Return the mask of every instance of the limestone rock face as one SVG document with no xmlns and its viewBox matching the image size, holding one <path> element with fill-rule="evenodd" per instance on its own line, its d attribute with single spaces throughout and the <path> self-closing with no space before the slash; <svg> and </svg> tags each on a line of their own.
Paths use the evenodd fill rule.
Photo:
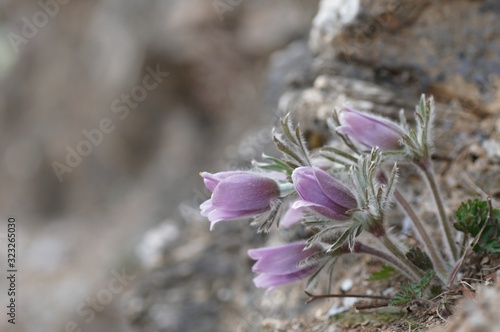
<svg viewBox="0 0 500 332">
<path fill-rule="evenodd" d="M 444 1 L 434 2 L 425 0 L 413 1 L 362 0 L 345 2 L 344 1 L 321 1 L 320 10 L 314 20 L 310 36 L 311 49 L 317 53 L 321 72 L 332 67 L 345 74 L 346 68 L 340 69 L 331 62 L 370 68 L 373 80 L 394 85 L 415 92 L 430 92 L 444 100 L 457 99 L 476 112 L 499 112 L 494 87 L 497 83 L 500 72 L 497 56 L 500 51 L 500 39 L 496 33 L 500 28 L 498 17 L 500 8 L 495 1 Z"/>
</svg>

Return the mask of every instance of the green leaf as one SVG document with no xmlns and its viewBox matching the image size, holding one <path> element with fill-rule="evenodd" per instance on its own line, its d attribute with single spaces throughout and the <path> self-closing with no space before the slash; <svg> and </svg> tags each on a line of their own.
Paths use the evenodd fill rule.
<svg viewBox="0 0 500 332">
<path fill-rule="evenodd" d="M 346 223 L 350 225 L 336 240 L 327 250 L 326 252 L 329 253 L 333 252 L 338 249 L 342 248 L 347 243 L 349 247 L 353 245 L 356 237 L 358 237 L 363 231 L 365 226 L 361 221 L 357 220 L 353 220 L 353 221 Z M 332 228 L 336 226 L 331 226 L 330 229 L 334 229 Z"/>
<path fill-rule="evenodd" d="M 296 145 L 298 144 L 298 143 L 292 134 L 293 128 L 292 122 L 289 114 L 287 114 L 283 120 L 281 122 L 282 129 L 284 134 L 290 141 Z"/>
<path fill-rule="evenodd" d="M 277 147 L 284 155 L 283 162 L 287 164 L 290 162 L 294 165 L 298 163 L 296 167 L 300 166 L 311 165 L 309 156 L 309 152 L 306 147 L 304 138 L 300 131 L 299 126 L 294 127 L 291 119 L 288 114 L 284 119 L 281 120 L 281 126 L 282 132 L 277 134 L 273 128 L 273 139 Z"/>
<path fill-rule="evenodd" d="M 403 306 L 408 304 L 413 301 L 423 297 L 424 292 L 429 285 L 432 280 L 435 276 L 435 272 L 431 270 L 427 271 L 419 282 L 405 283 L 401 284 L 401 291 L 392 298 L 391 303 L 396 306 Z"/>
<path fill-rule="evenodd" d="M 406 254 L 406 257 L 416 266 L 421 270 L 423 271 L 432 270 L 433 268 L 433 264 L 431 260 L 426 253 L 423 252 L 420 248 L 416 247 L 412 247 Z"/>
<path fill-rule="evenodd" d="M 473 236 L 477 236 L 488 217 L 489 209 L 486 201 L 482 201 L 478 199 L 473 200 L 468 200 L 466 203 L 462 203 L 460 207 L 456 210 L 455 216 L 457 221 L 454 225 L 456 229 L 465 233 L 468 233 Z"/>
<path fill-rule="evenodd" d="M 355 163 L 357 162 L 358 158 L 357 158 L 349 153 L 343 151 L 333 147 L 326 146 L 326 147 L 321 148 L 321 152 L 329 152 L 333 154 L 341 156 Z"/>
<path fill-rule="evenodd" d="M 278 149 L 298 162 L 300 163 L 298 164 L 304 164 L 304 162 L 287 144 L 282 141 L 276 136 L 274 136 L 273 139 Z"/>
<path fill-rule="evenodd" d="M 395 275 L 399 273 L 396 269 L 389 265 L 384 265 L 380 270 L 371 274 L 366 280 L 369 281 L 379 281 L 388 279 Z"/>
<path fill-rule="evenodd" d="M 500 214 L 500 210 L 496 209 L 489 210 L 488 202 L 477 199 L 473 200 L 469 200 L 461 205 L 456 211 L 455 215 L 457 222 L 453 224 L 455 228 L 460 231 L 473 237 L 477 237 L 483 228 L 483 232 L 472 249 L 476 252 L 482 252 L 495 253 L 500 252 L 500 225 L 499 220 Z M 490 214 L 491 213 L 492 219 L 490 220 Z"/>
<path fill-rule="evenodd" d="M 354 232 L 356 227 L 351 227 L 344 231 L 344 232 L 335 242 L 335 243 L 330 246 L 326 252 L 329 253 L 334 251 L 342 246 Z"/>
<path fill-rule="evenodd" d="M 263 154 L 262 158 L 265 160 L 262 162 L 253 161 L 253 165 L 262 169 L 283 172 L 289 175 L 293 172 L 294 168 L 297 168 L 291 166 L 285 162 L 279 159 L 272 157 Z"/>
</svg>

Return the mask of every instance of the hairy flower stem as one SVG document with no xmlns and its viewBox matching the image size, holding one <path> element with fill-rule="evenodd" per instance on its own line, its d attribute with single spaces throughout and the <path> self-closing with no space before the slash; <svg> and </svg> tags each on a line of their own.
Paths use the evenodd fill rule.
<svg viewBox="0 0 500 332">
<path fill-rule="evenodd" d="M 448 254 L 450 262 L 453 265 L 458 258 L 458 249 L 454 241 L 453 231 L 450 223 L 447 217 L 440 192 L 432 167 L 429 158 L 421 162 L 417 162 L 416 164 L 422 172 L 426 179 L 433 196 L 438 213 L 438 216 L 441 229 L 444 234 L 446 239 L 447 249 Z"/>
<path fill-rule="evenodd" d="M 420 281 L 423 276 L 423 272 L 414 265 L 396 245 L 385 233 L 377 238 L 379 239 L 377 240 L 381 241 L 384 246 L 399 260 L 409 269 L 416 275 L 418 280 Z"/>
<path fill-rule="evenodd" d="M 417 274 L 399 259 L 385 252 L 364 244 L 358 241 L 356 241 L 353 246 L 351 250 L 352 253 L 368 254 L 388 263 L 400 271 L 404 274 L 410 279 L 415 281 L 419 281 L 422 277 L 418 274 Z"/>
<path fill-rule="evenodd" d="M 431 260 L 439 278 L 445 283 L 448 275 L 445 263 L 435 243 L 431 238 L 426 230 L 424 225 L 412 207 L 404 197 L 398 189 L 395 189 L 394 196 L 396 200 L 400 206 L 411 220 L 415 229 L 420 237 L 424 247 L 426 253 Z M 386 184 L 388 180 L 386 175 L 384 172 L 380 172 L 379 179 L 381 182 Z"/>
<path fill-rule="evenodd" d="M 422 222 L 415 212 L 411 206 L 398 190 L 395 190 L 394 195 L 398 203 L 412 221 L 415 228 L 421 239 L 423 243 L 424 248 L 427 254 L 431 260 L 439 278 L 444 282 L 446 282 L 448 273 L 445 264 L 441 255 L 440 255 L 435 243 L 429 236 Z"/>
</svg>

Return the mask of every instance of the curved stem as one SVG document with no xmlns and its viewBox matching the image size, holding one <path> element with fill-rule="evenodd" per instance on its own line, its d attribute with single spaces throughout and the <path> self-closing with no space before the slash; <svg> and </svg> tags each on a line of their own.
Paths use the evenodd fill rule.
<svg viewBox="0 0 500 332">
<path fill-rule="evenodd" d="M 421 280 L 422 276 L 423 278 L 423 273 L 410 261 L 408 259 L 405 255 L 392 241 L 387 235 L 388 234 L 384 234 L 378 237 L 378 238 L 391 253 L 403 263 L 417 276 L 417 280 Z"/>
<path fill-rule="evenodd" d="M 370 255 L 378 258 L 388 263 L 399 270 L 404 274 L 410 279 L 418 282 L 421 278 L 421 276 L 413 271 L 408 265 L 404 263 L 398 258 L 383 251 L 374 248 L 358 241 L 356 241 L 352 249 L 352 253 L 362 253 Z"/>
<path fill-rule="evenodd" d="M 428 159 L 422 162 L 417 162 L 416 165 L 420 168 L 426 179 L 431 191 L 437 208 L 439 221 L 441 229 L 444 234 L 446 239 L 447 249 L 448 254 L 450 258 L 450 263 L 454 264 L 458 258 L 458 248 L 454 242 L 453 231 L 450 223 L 446 215 L 443 202 L 441 196 L 437 182 L 429 160 Z"/>
<path fill-rule="evenodd" d="M 415 228 L 423 243 L 424 248 L 436 269 L 438 277 L 444 282 L 446 282 L 448 273 L 442 256 L 440 255 L 435 243 L 430 237 L 425 229 L 424 225 L 411 206 L 398 190 L 395 190 L 394 194 L 397 201 L 401 207 L 412 221 Z"/>
</svg>

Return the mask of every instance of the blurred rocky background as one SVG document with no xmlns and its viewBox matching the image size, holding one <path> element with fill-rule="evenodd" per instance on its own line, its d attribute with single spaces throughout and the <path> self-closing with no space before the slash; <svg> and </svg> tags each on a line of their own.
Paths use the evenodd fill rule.
<svg viewBox="0 0 500 332">
<path fill-rule="evenodd" d="M 441 132 L 439 141 L 443 174 L 449 170 L 447 160 L 459 160 L 456 172 L 470 170 L 469 186 L 456 179 L 448 183 L 451 200 L 457 192 L 474 193 L 475 185 L 499 200 L 500 196 L 500 127 L 499 58 L 500 7 L 495 0 L 401 1 L 372 0 L 206 1 L 200 0 L 140 1 L 123 0 L 57 1 L 2 0 L 0 4 L 0 218 L 15 216 L 18 222 L 19 289 L 16 331 L 209 331 L 300 330 L 309 329 L 299 321 L 289 328 L 282 322 L 305 313 L 300 287 L 290 287 L 265 295 L 253 286 L 246 249 L 295 235 L 283 233 L 268 240 L 242 222 L 220 224 L 210 233 L 208 222 L 198 215 L 197 206 L 208 197 L 197 172 L 248 167 L 248 161 L 266 151 L 273 154 L 270 132 L 278 116 L 291 111 L 301 122 L 308 136 L 327 139 L 324 122 L 332 108 L 349 100 L 354 106 L 394 117 L 401 107 L 410 113 L 421 93 L 433 94 L 439 103 Z M 1 280 L 0 302 L 6 305 L 5 280 Z M 308 306 L 308 315 L 317 317 L 316 306 Z M 1 319 L 0 330 L 14 329 Z M 320 330 L 329 322 L 320 319 Z M 349 277 L 343 269 L 338 278 Z"/>
</svg>

